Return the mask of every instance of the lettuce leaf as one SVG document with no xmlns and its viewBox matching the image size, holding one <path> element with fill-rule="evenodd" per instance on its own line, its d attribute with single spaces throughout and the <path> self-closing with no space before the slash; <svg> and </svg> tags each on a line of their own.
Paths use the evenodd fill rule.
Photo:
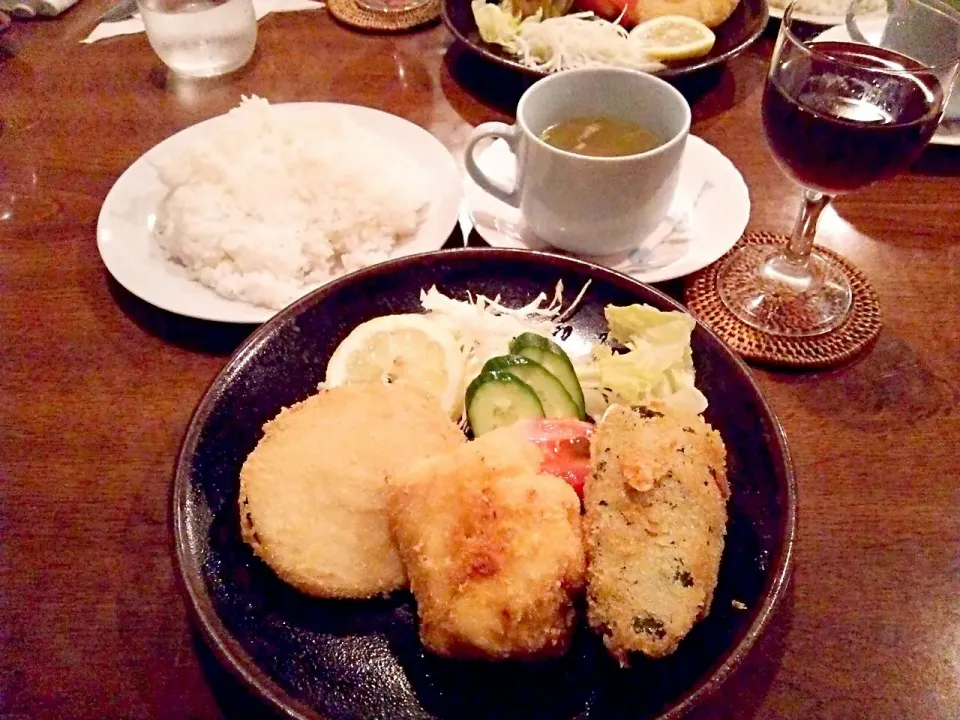
<svg viewBox="0 0 960 720">
<path fill-rule="evenodd" d="M 472 11 L 481 37 L 483 41 L 492 44 L 497 44 L 511 49 L 515 47 L 520 25 L 521 17 L 519 13 L 514 13 L 510 4 L 505 2 L 503 6 L 480 0 L 474 0 L 471 4 Z"/>
<path fill-rule="evenodd" d="M 696 322 L 689 314 L 674 311 L 664 312 L 650 306 L 636 304 L 624 307 L 606 306 L 605 312 L 610 338 L 626 348 L 626 352 L 615 353 L 606 345 L 595 346 L 593 352 L 597 373 L 597 383 L 608 404 L 621 403 L 632 405 L 662 405 L 666 407 L 700 414 L 707 406 L 706 398 L 695 386 L 695 376 L 690 339 Z"/>
</svg>

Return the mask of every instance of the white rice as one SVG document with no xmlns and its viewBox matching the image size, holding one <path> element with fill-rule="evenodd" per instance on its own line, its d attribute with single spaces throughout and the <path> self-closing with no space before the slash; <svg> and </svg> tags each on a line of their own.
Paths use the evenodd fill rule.
<svg viewBox="0 0 960 720">
<path fill-rule="evenodd" d="M 427 211 L 429 194 L 421 167 L 374 132 L 334 120 L 327 114 L 300 113 L 284 115 L 271 111 L 268 101 L 256 97 L 245 99 L 203 139 L 158 163 L 157 169 L 168 192 L 157 210 L 155 239 L 168 256 L 185 267 L 190 276 L 225 297 L 271 308 L 282 308 L 313 287 L 333 277 L 387 259 L 394 248 L 415 233 Z"/>
</svg>

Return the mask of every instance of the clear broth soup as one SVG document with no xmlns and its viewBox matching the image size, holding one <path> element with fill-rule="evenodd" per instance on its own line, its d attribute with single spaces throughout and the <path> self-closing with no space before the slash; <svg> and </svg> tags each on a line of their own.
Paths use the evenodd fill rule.
<svg viewBox="0 0 960 720">
<path fill-rule="evenodd" d="M 664 144 L 654 133 L 645 127 L 634 122 L 606 116 L 581 116 L 562 121 L 551 126 L 542 132 L 540 139 L 558 149 L 582 155 L 594 157 L 616 157 L 632 155 L 650 151 Z"/>
</svg>

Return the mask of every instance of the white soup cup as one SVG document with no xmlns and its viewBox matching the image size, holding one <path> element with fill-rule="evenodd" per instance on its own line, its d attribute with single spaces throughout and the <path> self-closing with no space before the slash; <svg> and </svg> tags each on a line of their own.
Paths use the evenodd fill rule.
<svg viewBox="0 0 960 720">
<path fill-rule="evenodd" d="M 497 122 L 484 123 L 475 128 L 467 144 L 465 162 L 468 173 L 479 186 L 498 199 L 519 208 L 528 229 L 540 239 L 561 250 L 582 255 L 606 255 L 632 249 L 664 220 L 676 190 L 681 159 L 691 124 L 691 108 L 680 92 L 663 80 L 637 71 L 609 68 L 590 68 L 557 73 L 533 84 L 519 100 L 516 125 Z M 557 149 L 539 138 L 545 130 L 560 122 L 582 116 L 605 116 L 634 122 L 652 131 L 664 144 L 647 152 L 621 157 L 592 157 Z M 512 188 L 485 173 L 475 161 L 476 145 L 487 138 L 503 138 L 516 156 L 515 182 Z"/>
</svg>

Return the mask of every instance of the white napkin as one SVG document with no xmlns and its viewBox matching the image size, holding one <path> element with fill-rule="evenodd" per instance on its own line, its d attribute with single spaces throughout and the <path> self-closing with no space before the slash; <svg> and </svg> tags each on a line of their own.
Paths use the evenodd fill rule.
<svg viewBox="0 0 960 720">
<path fill-rule="evenodd" d="M 81 42 L 85 44 L 93 43 L 106 38 L 144 32 L 144 25 L 138 14 L 129 19 L 110 23 L 101 23 Z M 312 0 L 253 0 L 254 9 L 257 20 L 271 13 L 288 12 L 319 9 L 324 7 L 324 2 Z"/>
</svg>

